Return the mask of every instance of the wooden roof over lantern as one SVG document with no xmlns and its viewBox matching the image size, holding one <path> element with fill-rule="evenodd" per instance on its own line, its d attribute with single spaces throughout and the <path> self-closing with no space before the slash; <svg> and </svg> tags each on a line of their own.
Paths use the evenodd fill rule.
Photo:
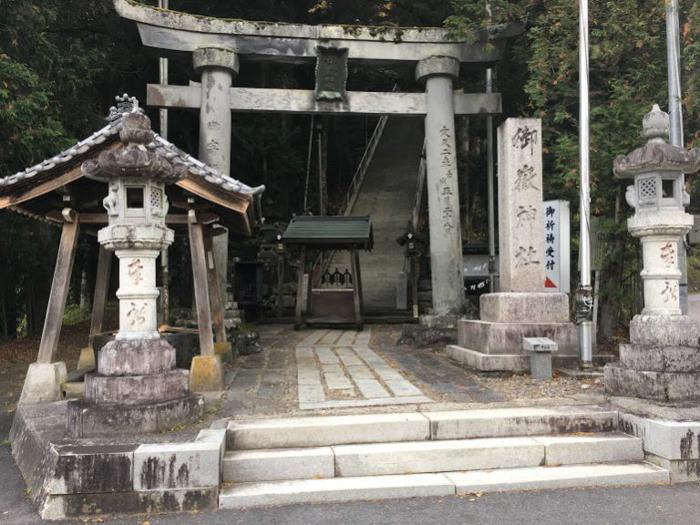
<svg viewBox="0 0 700 525">
<path fill-rule="evenodd" d="M 59 225 L 64 222 L 60 211 L 67 206 L 79 213 L 80 222 L 84 224 L 107 225 L 107 216 L 101 201 L 107 194 L 106 183 L 87 178 L 81 167 L 86 160 L 95 159 L 102 151 L 116 149 L 121 145 L 119 134 L 122 128 L 122 116 L 133 108 L 126 96 L 118 98 L 123 101 L 111 110 L 105 126 L 66 150 L 18 173 L 0 179 L 0 210 L 4 209 Z M 158 134 L 154 134 L 154 140 L 145 147 L 165 156 L 175 167 L 185 168 L 186 177 L 167 187 L 166 191 L 170 202 L 170 212 L 166 221 L 170 226 L 185 225 L 189 198 L 195 197 L 193 207 L 206 223 L 218 222 L 241 235 L 250 235 L 253 225 L 262 219 L 260 200 L 265 186 L 252 187 L 221 173 L 188 154 Z"/>
</svg>

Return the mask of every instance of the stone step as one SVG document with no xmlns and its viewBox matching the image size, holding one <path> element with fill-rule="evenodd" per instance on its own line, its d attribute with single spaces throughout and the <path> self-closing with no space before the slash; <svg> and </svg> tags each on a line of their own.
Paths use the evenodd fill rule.
<svg viewBox="0 0 700 525">
<path fill-rule="evenodd" d="M 222 488 L 219 498 L 219 508 L 242 508 L 275 505 L 346 502 L 351 501 L 445 496 L 462 493 L 514 491 L 540 489 L 669 483 L 669 471 L 644 463 L 627 463 L 557 467 L 539 467 L 466 472 L 443 474 L 415 474 L 323 479 L 312 479 L 256 483 L 242 483 Z"/>
<path fill-rule="evenodd" d="M 466 470 L 496 469 L 538 466 L 631 461 L 640 461 L 644 458 L 641 439 L 621 434 L 602 434 L 590 436 L 574 436 L 495 438 L 462 440 L 430 441 L 334 446 L 336 476 L 348 477 L 420 473 L 433 473 Z"/>
<path fill-rule="evenodd" d="M 316 447 L 312 448 L 247 450 L 228 452 L 224 455 L 223 467 L 223 481 L 229 482 L 276 481 L 280 480 L 333 478 L 335 474 L 335 461 L 333 452 L 330 447 Z"/>
<path fill-rule="evenodd" d="M 228 442 L 229 450 L 313 447 L 350 444 L 456 439 L 466 439 L 492 437 L 507 437 L 594 432 L 610 432 L 617 429 L 617 412 L 589 406 L 569 407 L 543 407 L 467 410 L 459 411 L 308 417 L 230 421 L 228 425 Z"/>
</svg>

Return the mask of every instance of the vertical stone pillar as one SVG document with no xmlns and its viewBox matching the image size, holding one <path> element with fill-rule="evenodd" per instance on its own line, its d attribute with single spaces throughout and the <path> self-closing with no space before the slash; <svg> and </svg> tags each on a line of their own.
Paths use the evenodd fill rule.
<svg viewBox="0 0 700 525">
<path fill-rule="evenodd" d="M 156 260 L 160 252 L 156 250 L 115 250 L 116 255 L 119 260 L 119 288 L 116 293 L 119 300 L 119 330 L 116 336 L 117 340 L 138 339 L 156 339 L 161 338 L 157 329 L 157 300 L 160 292 L 156 286 Z"/>
<path fill-rule="evenodd" d="M 195 71 L 201 74 L 200 138 L 199 143 L 199 158 L 205 163 L 226 175 L 230 175 L 231 145 L 231 109 L 230 92 L 233 76 L 239 72 L 239 62 L 238 57 L 231 49 L 210 47 L 195 50 L 193 54 L 193 63 Z"/>
<path fill-rule="evenodd" d="M 458 76 L 460 63 L 456 58 L 435 56 L 419 61 L 415 77 L 426 82 L 427 113 L 425 122 L 427 177 L 433 310 L 436 316 L 459 315 L 464 304 L 462 248 L 459 211 L 458 175 L 455 142 L 455 127 L 453 93 L 453 80 Z"/>
</svg>

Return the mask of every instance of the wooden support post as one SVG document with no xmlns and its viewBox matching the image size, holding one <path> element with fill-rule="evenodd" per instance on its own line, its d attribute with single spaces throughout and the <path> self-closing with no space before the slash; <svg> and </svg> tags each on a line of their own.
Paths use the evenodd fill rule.
<svg viewBox="0 0 700 525">
<path fill-rule="evenodd" d="M 94 291 L 93 305 L 91 315 L 91 321 L 89 335 L 89 343 L 92 347 L 94 336 L 103 332 L 103 324 L 106 300 L 109 287 L 113 253 L 100 245 L 99 251 L 96 275 Z"/>
<path fill-rule="evenodd" d="M 209 226 L 204 237 L 204 244 L 206 255 L 208 288 L 213 322 L 215 339 L 217 343 L 226 343 L 226 337 L 224 321 L 224 309 L 222 299 L 221 289 L 213 250 L 212 232 Z"/>
<path fill-rule="evenodd" d="M 410 260 L 411 272 L 412 303 L 413 317 L 417 319 L 419 316 L 419 302 L 418 293 L 420 270 L 420 261 L 419 257 L 415 256 L 411 256 Z"/>
<path fill-rule="evenodd" d="M 70 285 L 70 281 L 79 233 L 79 227 L 77 215 L 73 210 L 65 209 L 63 214 L 66 221 L 63 225 L 56 263 L 38 355 L 37 362 L 46 364 L 51 363 L 55 360 L 58 343 L 64 315 L 66 302 Z"/>
<path fill-rule="evenodd" d="M 198 222 L 189 222 L 188 227 L 195 297 L 200 344 L 200 351 L 202 356 L 215 356 L 212 328 L 212 320 L 207 280 L 207 269 L 203 230 L 202 224 Z M 190 210 L 191 215 L 194 215 L 194 211 Z"/>
<path fill-rule="evenodd" d="M 305 262 L 306 258 L 306 249 L 302 246 L 299 260 L 298 277 L 298 283 L 295 310 L 295 329 L 300 329 L 302 326 L 302 306 L 304 295 L 306 292 L 304 285 Z"/>
<path fill-rule="evenodd" d="M 278 254 L 277 257 L 277 317 L 281 318 L 283 314 L 283 292 L 284 270 L 284 257 Z"/>
<path fill-rule="evenodd" d="M 355 320 L 356 325 L 358 330 L 362 330 L 363 326 L 362 309 L 362 289 L 360 271 L 359 253 L 355 250 L 351 250 L 351 270 L 354 282 L 353 289 L 353 297 Z"/>
</svg>

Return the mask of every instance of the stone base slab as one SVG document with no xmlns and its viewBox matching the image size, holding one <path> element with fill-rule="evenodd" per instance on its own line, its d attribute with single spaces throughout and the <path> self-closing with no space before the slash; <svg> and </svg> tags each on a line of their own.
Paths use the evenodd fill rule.
<svg viewBox="0 0 700 525">
<path fill-rule="evenodd" d="M 666 316 L 644 315 L 635 315 L 630 323 L 630 339 L 632 344 L 651 347 L 669 347 L 680 346 L 699 347 L 700 330 L 697 323 L 688 316 Z"/>
<path fill-rule="evenodd" d="M 620 362 L 625 368 L 643 371 L 668 372 L 678 372 L 682 373 L 695 372 L 700 372 L 700 348 L 687 346 L 653 347 L 630 344 L 621 344 L 619 348 L 620 352 Z"/>
<path fill-rule="evenodd" d="M 139 432 L 147 433 L 167 431 L 176 425 L 188 423 L 201 417 L 204 409 L 204 403 L 201 396 L 189 395 L 181 398 L 157 403 L 150 403 L 130 405 L 114 404 L 96 404 L 86 400 L 76 400 L 68 402 L 68 415 L 67 428 L 69 435 L 75 437 L 124 435 Z"/>
<path fill-rule="evenodd" d="M 481 371 L 501 371 L 524 372 L 529 371 L 530 367 L 530 355 L 526 354 L 487 354 L 459 346 L 455 345 L 448 345 L 446 348 L 446 354 L 455 361 L 465 366 Z"/>
<path fill-rule="evenodd" d="M 176 369 L 165 372 L 146 375 L 114 376 L 107 376 L 99 374 L 85 374 L 85 399 L 99 404 L 104 403 L 136 404 L 161 402 L 185 397 L 188 393 L 189 381 L 189 370 Z"/>
<path fill-rule="evenodd" d="M 485 354 L 523 354 L 523 337 L 547 337 L 558 344 L 558 354 L 579 356 L 577 326 L 571 323 L 498 323 L 479 320 L 460 320 L 458 324 L 458 345 L 465 348 L 475 349 Z"/>
<path fill-rule="evenodd" d="M 111 376 L 129 376 L 153 374 L 170 371 L 175 367 L 176 357 L 176 349 L 165 340 L 161 339 L 139 340 L 113 340 L 106 343 L 98 353 L 98 370 L 100 374 Z"/>
<path fill-rule="evenodd" d="M 604 367 L 604 378 L 606 393 L 613 396 L 633 397 L 663 402 L 700 401 L 700 373 L 678 373 L 634 370 L 624 367 L 618 363 L 610 363 Z"/>
<path fill-rule="evenodd" d="M 21 395 L 18 404 L 26 404 L 43 403 L 62 400 L 62 392 L 61 385 L 67 381 L 67 369 L 64 362 L 44 363 L 39 363 L 35 362 L 30 364 L 26 375 Z"/>
<path fill-rule="evenodd" d="M 570 322 L 569 309 L 569 299 L 567 294 L 557 293 L 493 293 L 480 295 L 480 319 L 487 322 L 502 323 L 566 323 Z"/>
</svg>

